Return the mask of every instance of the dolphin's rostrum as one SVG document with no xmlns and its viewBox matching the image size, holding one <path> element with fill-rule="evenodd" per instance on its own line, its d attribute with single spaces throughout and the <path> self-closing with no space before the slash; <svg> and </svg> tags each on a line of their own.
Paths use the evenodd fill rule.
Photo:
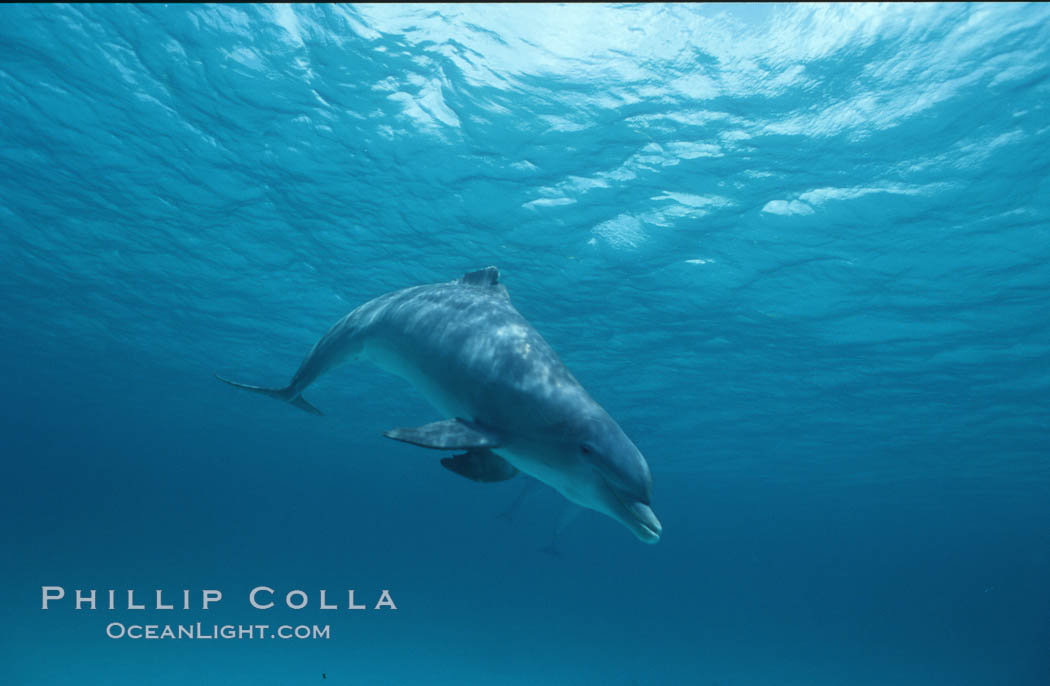
<svg viewBox="0 0 1050 686">
<path fill-rule="evenodd" d="M 360 306 L 335 324 L 313 347 L 287 387 L 278 389 L 245 385 L 219 378 L 236 387 L 279 398 L 309 412 L 321 415 L 301 394 L 315 379 L 348 359 L 367 359 L 411 382 L 447 419 L 420 427 L 392 429 L 385 436 L 427 448 L 457 452 L 440 463 L 450 471 L 479 482 L 494 482 L 512 478 L 519 470 L 555 488 L 570 501 L 605 514 L 626 525 L 642 542 L 658 542 L 662 528 L 650 506 L 652 483 L 648 463 L 622 429 L 582 387 L 543 338 L 514 308 L 494 266 L 486 268 L 451 282 L 418 286 L 383 295 Z"/>
</svg>

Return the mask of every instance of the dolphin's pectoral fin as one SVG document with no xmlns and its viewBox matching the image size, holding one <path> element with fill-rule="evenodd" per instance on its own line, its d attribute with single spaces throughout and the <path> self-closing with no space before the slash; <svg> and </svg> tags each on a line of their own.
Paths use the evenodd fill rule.
<svg viewBox="0 0 1050 686">
<path fill-rule="evenodd" d="M 427 448 L 445 450 L 468 450 L 495 447 L 499 444 L 495 437 L 481 428 L 465 420 L 457 418 L 428 424 L 420 427 L 410 428 L 398 428 L 385 432 L 383 436 Z"/>
<path fill-rule="evenodd" d="M 455 473 L 477 482 L 496 482 L 508 480 L 518 474 L 518 470 L 504 459 L 487 449 L 473 450 L 447 458 L 440 459 L 442 466 Z"/>
</svg>

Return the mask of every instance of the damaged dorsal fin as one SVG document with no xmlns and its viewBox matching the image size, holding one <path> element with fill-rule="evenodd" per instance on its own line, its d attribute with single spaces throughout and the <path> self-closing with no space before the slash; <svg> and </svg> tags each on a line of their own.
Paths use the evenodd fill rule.
<svg viewBox="0 0 1050 686">
<path fill-rule="evenodd" d="M 489 266 L 477 271 L 467 273 L 459 280 L 465 284 L 480 286 L 494 286 L 499 284 L 499 271 L 497 267 L 493 266 Z"/>
</svg>

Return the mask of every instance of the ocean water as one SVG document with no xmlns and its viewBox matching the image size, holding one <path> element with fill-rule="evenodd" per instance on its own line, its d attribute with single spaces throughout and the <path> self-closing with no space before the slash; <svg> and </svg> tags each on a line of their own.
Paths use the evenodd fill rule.
<svg viewBox="0 0 1050 686">
<path fill-rule="evenodd" d="M 193 684 L 1012 685 L 1050 685 L 1050 8 L 1045 5 L 339 6 L 6 6 L 0 13 L 0 376 L 6 383 L 0 422 L 0 684 Z M 438 454 L 383 439 L 383 430 L 441 420 L 410 385 L 367 364 L 339 367 L 307 392 L 324 418 L 220 385 L 212 375 L 281 386 L 333 321 L 384 292 L 453 278 L 496 264 L 515 304 L 648 457 L 663 540 L 647 547 L 611 518 L 573 511 L 551 488 L 467 482 L 440 468 Z M 328 625 L 327 640 L 155 640 L 106 637 L 110 623 Z M 259 584 L 275 589 L 276 608 L 256 611 L 246 597 Z M 371 609 L 387 588 L 398 609 L 346 610 L 348 588 Z M 191 589 L 192 609 L 156 610 L 155 588 L 176 599 Z M 99 589 L 99 610 L 73 609 L 74 589 Z M 42 610 L 42 586 L 63 586 L 68 597 Z M 284 594 L 298 588 L 310 596 L 305 610 L 284 607 Z M 224 593 L 217 606 L 200 609 L 203 588 Z M 128 588 L 150 609 L 122 606 Z M 106 589 L 117 589 L 117 609 L 102 609 Z M 341 609 L 318 609 L 321 588 Z"/>
</svg>

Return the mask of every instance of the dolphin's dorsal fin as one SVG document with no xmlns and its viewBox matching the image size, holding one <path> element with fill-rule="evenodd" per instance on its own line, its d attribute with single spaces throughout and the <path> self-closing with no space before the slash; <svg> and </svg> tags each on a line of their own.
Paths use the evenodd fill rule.
<svg viewBox="0 0 1050 686">
<path fill-rule="evenodd" d="M 499 284 L 499 271 L 497 267 L 493 266 L 489 266 L 477 271 L 467 273 L 459 280 L 464 284 L 480 286 L 494 286 Z"/>
<path fill-rule="evenodd" d="M 466 450 L 495 447 L 499 444 L 495 436 L 478 426 L 463 419 L 456 419 L 441 421 L 414 428 L 398 428 L 385 432 L 383 436 L 427 448 L 445 450 Z"/>
<path fill-rule="evenodd" d="M 509 300 L 509 295 L 505 287 L 499 280 L 500 276 L 498 268 L 494 266 L 489 266 L 477 271 L 467 273 L 457 281 L 461 284 L 488 289 L 487 292 Z"/>
</svg>

